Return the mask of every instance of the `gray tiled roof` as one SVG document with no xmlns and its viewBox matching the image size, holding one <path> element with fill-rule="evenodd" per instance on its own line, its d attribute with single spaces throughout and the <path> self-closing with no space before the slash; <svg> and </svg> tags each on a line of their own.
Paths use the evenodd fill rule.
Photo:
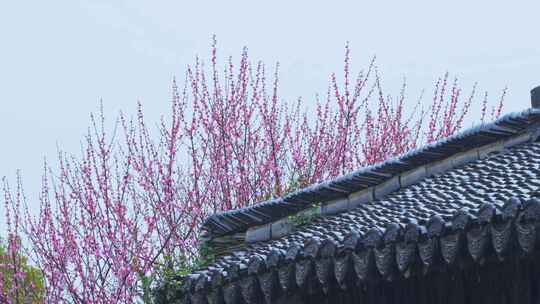
<svg viewBox="0 0 540 304">
<path fill-rule="evenodd" d="M 497 210 L 502 210 L 511 198 L 520 201 L 526 201 L 537 195 L 540 197 L 540 164 L 540 142 L 535 142 L 511 148 L 509 152 L 489 157 L 449 171 L 440 176 L 428 178 L 423 181 L 388 195 L 383 199 L 365 203 L 354 209 L 337 215 L 318 218 L 289 235 L 277 240 L 256 243 L 245 250 L 238 251 L 231 255 L 218 258 L 213 267 L 226 269 L 230 264 L 249 265 L 249 259 L 256 255 L 265 257 L 274 249 L 282 250 L 284 254 L 293 246 L 303 247 L 306 240 L 311 238 L 328 239 L 335 241 L 338 248 L 344 246 L 344 239 L 353 232 L 364 235 L 377 228 L 383 235 L 389 226 L 402 231 L 409 222 L 428 227 L 430 221 L 442 220 L 448 229 L 452 229 L 453 221 L 458 213 L 469 214 L 470 218 L 477 217 L 481 207 L 490 204 Z"/>
<path fill-rule="evenodd" d="M 246 248 L 218 258 L 209 266 L 183 278 L 182 295 L 194 303 L 206 303 L 207 299 L 213 299 L 217 302 L 235 303 L 235 297 L 241 297 L 250 304 L 254 292 L 260 292 L 268 303 L 278 291 L 282 293 L 297 288 L 305 288 L 313 280 L 325 290 L 333 283 L 347 290 L 351 276 L 362 282 L 375 277 L 390 280 L 395 277 L 407 277 L 415 273 L 425 273 L 442 266 L 465 260 L 481 263 L 488 259 L 501 260 L 511 253 L 532 254 L 539 241 L 536 230 L 540 222 L 540 144 L 534 136 L 534 141 L 520 144 L 434 176 L 391 193 L 380 199 L 364 203 L 353 209 L 336 215 L 319 217 L 280 239 L 247 244 Z M 453 147 L 459 138 L 462 145 L 479 138 L 481 128 L 447 140 L 445 145 L 436 144 L 419 151 L 434 151 L 434 147 Z M 517 122 L 513 127 L 504 124 L 504 130 L 523 130 L 532 124 L 530 115 L 538 113 L 533 111 L 498 121 Z M 412 157 L 420 152 L 413 152 L 401 158 Z M 502 125 L 492 124 L 490 130 Z"/>
</svg>

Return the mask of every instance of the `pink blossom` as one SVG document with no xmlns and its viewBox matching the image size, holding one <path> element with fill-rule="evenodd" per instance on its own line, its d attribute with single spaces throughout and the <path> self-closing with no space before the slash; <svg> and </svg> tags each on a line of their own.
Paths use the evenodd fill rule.
<svg viewBox="0 0 540 304">
<path fill-rule="evenodd" d="M 418 146 L 453 134 L 461 128 L 475 95 L 476 85 L 465 102 L 456 78 L 448 88 L 448 73 L 436 82 L 432 102 L 427 110 L 420 109 L 421 101 L 407 102 L 405 81 L 396 97 L 386 94 L 374 57 L 365 70 L 353 76 L 350 65 L 350 48 L 346 45 L 343 78 L 333 73 L 325 96 L 317 96 L 313 113 L 305 109 L 301 98 L 291 105 L 280 98 L 278 73 L 279 64 L 271 69 L 261 62 L 251 63 L 244 47 L 238 65 L 230 57 L 224 70 L 218 66 L 216 42 L 214 38 L 209 72 L 199 58 L 187 70 L 183 88 L 173 79 L 170 116 L 161 120 L 156 131 L 147 125 L 142 105 L 138 104 L 136 117 L 131 119 L 121 113 L 118 119 L 119 134 L 106 133 L 103 109 L 91 118 L 91 124 L 80 157 L 60 152 L 55 170 L 45 163 L 38 214 L 29 212 L 20 187 L 12 193 L 5 182 L 4 189 L 11 250 L 18 251 L 19 237 L 24 236 L 33 261 L 45 275 L 47 303 L 132 303 L 143 298 L 142 277 L 158 276 L 169 258 L 190 260 L 197 254 L 198 238 L 202 221 L 214 212 L 247 206 L 350 171 L 403 153 Z M 506 89 L 492 112 L 493 117 L 500 115 Z M 9 298 L 10 294 L 0 294 L 1 299 Z"/>
</svg>

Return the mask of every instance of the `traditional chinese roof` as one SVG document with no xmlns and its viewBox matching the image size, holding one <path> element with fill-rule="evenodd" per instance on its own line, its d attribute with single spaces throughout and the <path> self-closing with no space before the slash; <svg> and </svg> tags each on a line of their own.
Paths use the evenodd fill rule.
<svg viewBox="0 0 540 304">
<path fill-rule="evenodd" d="M 327 292 L 331 290 L 349 290 L 354 286 L 382 281 L 390 282 L 407 278 L 424 276 L 442 269 L 461 268 L 533 255 L 540 238 L 536 233 L 540 223 L 540 143 L 537 139 L 540 125 L 540 111 L 535 108 L 526 111 L 507 115 L 492 123 L 473 128 L 399 157 L 299 191 L 281 198 L 246 208 L 217 214 L 209 218 L 204 224 L 209 242 L 224 236 L 245 233 L 264 227 L 271 227 L 284 219 L 294 222 L 294 216 L 305 209 L 318 210 L 315 215 L 273 238 L 272 230 L 267 238 L 246 239 L 244 247 L 218 257 L 211 265 L 180 279 L 182 283 L 175 296 L 191 303 L 271 303 L 284 294 Z M 351 206 L 355 193 L 366 193 L 371 198 Z M 338 213 L 325 211 L 333 208 L 339 203 Z M 313 201 L 322 202 L 322 207 L 313 207 Z"/>
</svg>

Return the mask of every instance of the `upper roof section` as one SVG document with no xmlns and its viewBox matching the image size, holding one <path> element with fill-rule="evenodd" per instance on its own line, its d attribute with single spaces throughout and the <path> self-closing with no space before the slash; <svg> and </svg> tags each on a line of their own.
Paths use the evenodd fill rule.
<svg viewBox="0 0 540 304">
<path fill-rule="evenodd" d="M 280 219 L 297 213 L 311 207 L 314 202 L 328 202 L 345 198 L 368 189 L 374 189 L 372 195 L 376 196 L 377 187 L 385 184 L 390 187 L 389 191 L 382 191 L 382 195 L 397 190 L 392 184 L 392 180 L 404 173 L 413 171 L 422 166 L 440 163 L 442 166 L 434 167 L 433 172 L 443 172 L 450 168 L 442 161 L 459 154 L 481 147 L 515 138 L 516 142 L 504 143 L 508 146 L 529 140 L 532 133 L 536 134 L 536 130 L 540 122 L 540 109 L 532 108 L 522 112 L 508 114 L 493 122 L 468 129 L 457 134 L 409 152 L 399 157 L 355 171 L 343 176 L 296 191 L 281 198 L 270 200 L 245 208 L 218 213 L 211 216 L 205 221 L 202 228 L 209 234 L 211 238 L 228 234 L 245 231 L 249 228 L 275 222 Z M 523 138 L 518 138 L 521 134 L 527 135 Z"/>
</svg>

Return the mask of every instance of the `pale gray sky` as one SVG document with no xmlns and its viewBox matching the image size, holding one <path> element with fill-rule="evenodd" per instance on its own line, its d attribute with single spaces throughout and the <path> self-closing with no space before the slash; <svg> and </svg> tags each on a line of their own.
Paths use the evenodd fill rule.
<svg viewBox="0 0 540 304">
<path fill-rule="evenodd" d="M 402 78 L 407 77 L 411 97 L 416 96 L 422 87 L 431 91 L 434 80 L 447 70 L 459 76 L 466 89 L 478 80 L 480 89 L 490 91 L 493 97 L 507 84 L 509 89 L 505 112 L 526 109 L 529 105 L 529 90 L 540 83 L 540 1 L 447 1 L 212 1 L 20 1 L 2 1 L 0 9 L 0 175 L 14 176 L 17 168 L 21 168 L 31 201 L 38 190 L 43 157 L 54 160 L 57 143 L 67 151 L 78 152 L 80 140 L 88 125 L 89 112 L 96 110 L 101 97 L 110 116 L 114 117 L 119 109 L 133 110 L 137 99 L 142 101 L 149 116 L 154 119 L 168 110 L 170 80 L 173 75 L 181 76 L 196 54 L 208 59 L 212 33 L 218 35 L 220 56 L 238 55 L 243 45 L 249 46 L 251 58 L 271 63 L 279 60 L 281 65 L 282 97 L 292 100 L 301 95 L 309 103 L 316 93 L 324 93 L 330 72 L 342 70 L 343 45 L 349 40 L 352 48 L 352 68 L 356 71 L 367 64 L 372 55 L 376 54 L 383 74 L 385 86 L 390 92 L 398 92 Z"/>
</svg>

